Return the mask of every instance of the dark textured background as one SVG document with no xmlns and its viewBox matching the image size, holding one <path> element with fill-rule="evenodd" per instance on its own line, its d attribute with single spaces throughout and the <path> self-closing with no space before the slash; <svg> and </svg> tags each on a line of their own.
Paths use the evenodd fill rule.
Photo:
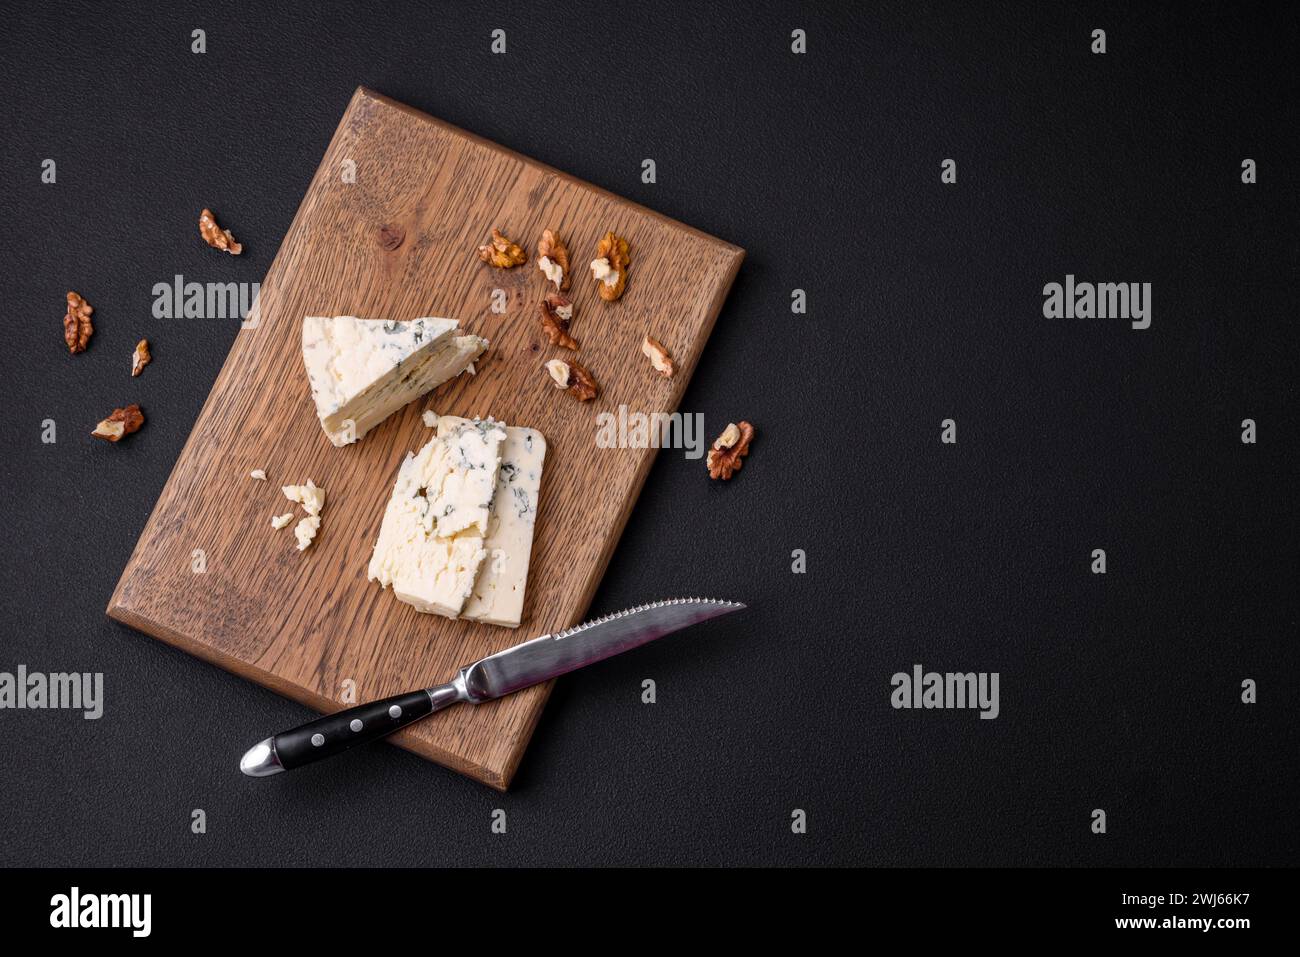
<svg viewBox="0 0 1300 957">
<path fill-rule="evenodd" d="M 873 4 L 870 12 L 796 5 L 516 4 L 452 7 L 352 4 L 5 5 L 0 35 L 3 364 L 0 670 L 105 671 L 106 716 L 92 723 L 71 712 L 0 712 L 0 864 L 826 863 L 1112 865 L 1294 863 L 1297 859 L 1297 265 L 1297 11 L 1144 4 L 1139 11 L 1056 5 Z M 361 83 L 743 246 L 749 253 L 682 408 L 704 413 L 711 432 L 742 416 L 761 430 L 747 468 L 724 486 L 677 452 L 660 455 L 592 608 L 603 613 L 656 596 L 704 592 L 746 600 L 752 611 L 561 680 L 508 796 L 387 746 L 267 782 L 242 778 L 234 765 L 248 743 L 306 717 L 303 708 L 105 619 L 110 593 L 237 331 L 230 322 L 151 319 L 152 284 L 172 278 L 256 281 L 263 277 L 351 93 Z M 918 662 L 934 670 L 1000 671 L 1002 716 L 891 710 L 889 676 Z M 1120 320 L 1044 320 L 1041 287 L 1070 273 L 1087 280 L 1153 282 L 1154 323 L 1142 333 Z M 67 288 L 94 304 L 97 331 L 88 353 L 70 359 L 60 337 Z M 107 410 L 131 400 L 146 406 L 146 429 L 115 448 L 85 434 Z M 248 249 L 237 261 L 206 249 L 193 223 L 210 204 Z M 156 360 L 138 381 L 126 375 L 133 343 L 147 334 Z M 1108 550 L 1109 574 L 1089 574 L 1091 548 Z M 492 28 L 508 30 L 508 55 L 488 53 Z M 958 186 L 940 184 L 942 158 L 958 159 Z M 1239 703 L 1244 677 L 1259 681 L 1259 704 Z M 943 418 L 958 420 L 957 446 L 939 444 Z M 1239 442 L 1242 418 L 1258 420 L 1259 444 Z M 790 314 L 794 287 L 808 289 L 809 314 Z M 790 54 L 792 28 L 808 30 L 808 54 Z M 1107 29 L 1108 54 L 1089 53 L 1092 28 Z M 1109 834 L 1089 833 L 1094 807 L 1107 809 Z M 1240 183 L 1242 158 L 1258 161 L 1258 185 Z M 508 835 L 488 831 L 495 807 L 509 812 Z M 658 681 L 659 704 L 638 702 L 645 677 Z M 808 811 L 808 835 L 789 832 L 794 807 Z M 57 185 L 39 183 L 43 158 L 57 159 Z M 793 548 L 807 549 L 808 574 L 790 574 Z M 642 158 L 657 160 L 658 184 L 640 183 Z M 190 834 L 191 809 L 206 809 L 208 833 Z M 58 444 L 40 443 L 42 419 L 58 421 Z M 190 53 L 192 28 L 207 30 L 208 53 Z"/>
</svg>

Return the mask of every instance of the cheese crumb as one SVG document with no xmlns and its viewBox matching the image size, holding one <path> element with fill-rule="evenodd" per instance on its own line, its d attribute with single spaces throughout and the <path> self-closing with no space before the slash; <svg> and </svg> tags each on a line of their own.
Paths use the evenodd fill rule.
<svg viewBox="0 0 1300 957">
<path fill-rule="evenodd" d="M 261 481 L 265 481 L 267 477 L 265 471 L 262 469 L 255 469 L 250 472 L 250 478 Z"/>
<path fill-rule="evenodd" d="M 602 281 L 606 286 L 613 286 L 617 284 L 619 277 L 619 271 L 613 268 L 608 258 L 603 257 L 592 261 L 591 266 L 594 279 Z"/>
<path fill-rule="evenodd" d="M 309 477 L 305 485 L 296 485 L 282 486 L 282 492 L 286 498 L 301 505 L 308 516 L 298 522 L 294 530 L 298 551 L 305 550 L 312 542 L 321 524 L 321 512 L 325 503 L 326 491 L 317 487 Z M 280 528 L 291 522 L 294 514 L 290 512 L 280 516 L 274 517 L 272 521 L 273 527 Z"/>
<path fill-rule="evenodd" d="M 552 379 L 556 388 L 565 389 L 569 386 L 571 377 L 571 369 L 567 362 L 559 359 L 552 359 L 545 363 L 544 367 Z"/>
<path fill-rule="evenodd" d="M 286 498 L 293 502 L 300 504 L 309 516 L 319 516 L 325 503 L 326 490 L 316 487 L 309 477 L 305 485 L 291 486 L 282 486 L 282 492 Z"/>
<path fill-rule="evenodd" d="M 425 410 L 422 415 L 422 420 L 424 425 L 429 428 L 433 428 L 437 426 L 438 417 L 437 413 L 432 410 Z"/>
<path fill-rule="evenodd" d="M 313 514 L 301 519 L 295 527 L 294 532 L 297 543 L 297 549 L 302 552 L 311 544 L 321 524 L 320 516 Z"/>
<path fill-rule="evenodd" d="M 558 290 L 561 287 L 563 275 L 563 268 L 559 263 L 552 261 L 548 256 L 541 256 L 538 261 L 538 267 L 543 272 L 547 279 L 553 283 Z"/>
</svg>

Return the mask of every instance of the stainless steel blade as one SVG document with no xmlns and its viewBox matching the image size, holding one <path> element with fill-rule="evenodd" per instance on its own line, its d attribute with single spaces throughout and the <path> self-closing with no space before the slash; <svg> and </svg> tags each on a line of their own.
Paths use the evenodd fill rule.
<svg viewBox="0 0 1300 957">
<path fill-rule="evenodd" d="M 636 607 L 584 623 L 564 631 L 525 642 L 474 663 L 461 672 L 468 701 L 476 702 L 496 698 L 561 675 L 639 646 L 696 623 L 745 608 L 741 603 L 695 598 L 666 600 Z"/>
</svg>

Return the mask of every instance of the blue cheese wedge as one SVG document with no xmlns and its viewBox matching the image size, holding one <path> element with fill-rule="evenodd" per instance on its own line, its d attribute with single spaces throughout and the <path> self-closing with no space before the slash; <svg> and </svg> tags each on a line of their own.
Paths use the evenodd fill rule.
<svg viewBox="0 0 1300 957">
<path fill-rule="evenodd" d="M 401 467 L 369 565 L 368 578 L 393 589 L 395 596 L 422 612 L 459 617 L 487 555 L 484 543 L 506 430 L 496 421 L 463 420 L 463 425 L 440 433 L 416 453 L 409 454 Z"/>
<path fill-rule="evenodd" d="M 458 336 L 456 320 L 440 318 L 421 318 L 404 321 L 370 320 L 347 316 L 331 317 L 305 317 L 302 329 L 303 358 L 321 426 L 333 445 L 342 446 L 358 440 L 396 410 L 466 370 L 488 347 L 487 341 L 476 336 Z"/>
<path fill-rule="evenodd" d="M 501 458 L 483 546 L 486 555 L 477 579 L 461 613 L 461 617 L 507 627 L 518 627 L 522 619 L 547 440 L 536 429 L 517 427 L 505 427 L 506 438 L 501 448 Z M 438 434 L 453 434 L 464 427 L 467 420 L 451 416 L 441 416 L 438 425 Z"/>
</svg>

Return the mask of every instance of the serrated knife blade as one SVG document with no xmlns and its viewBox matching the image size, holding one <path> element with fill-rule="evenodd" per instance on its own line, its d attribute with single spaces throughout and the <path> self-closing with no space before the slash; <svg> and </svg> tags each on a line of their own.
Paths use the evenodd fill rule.
<svg viewBox="0 0 1300 957">
<path fill-rule="evenodd" d="M 746 608 L 743 603 L 695 598 L 665 600 L 642 605 L 527 641 L 461 668 L 455 679 L 446 684 L 367 703 L 326 716 L 261 741 L 244 754 L 239 769 L 249 776 L 263 777 L 308 764 L 380 738 L 459 701 L 476 705 L 554 678 L 637 647 L 696 623 Z"/>
<path fill-rule="evenodd" d="M 496 698 L 553 678 L 632 649 L 693 624 L 745 608 L 741 603 L 693 598 L 668 600 L 639 606 L 587 622 L 561 632 L 531 640 L 481 660 L 462 670 L 470 700 L 474 702 Z"/>
</svg>

